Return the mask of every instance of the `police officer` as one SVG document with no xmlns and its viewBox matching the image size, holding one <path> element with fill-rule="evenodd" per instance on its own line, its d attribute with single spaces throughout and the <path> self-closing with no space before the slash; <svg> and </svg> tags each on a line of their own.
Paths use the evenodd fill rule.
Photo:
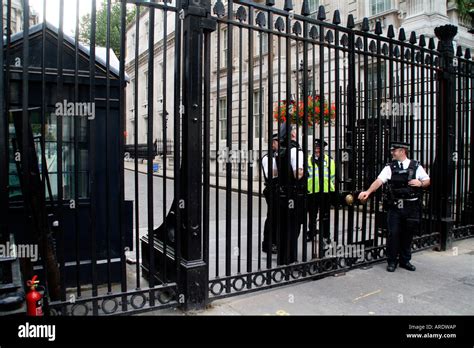
<svg viewBox="0 0 474 348">
<path fill-rule="evenodd" d="M 321 208 L 321 213 L 320 224 L 326 244 L 330 244 L 330 203 L 333 199 L 332 195 L 334 195 L 335 189 L 335 179 L 336 173 L 335 162 L 328 154 L 324 154 L 322 161 L 323 165 L 323 169 L 321 173 L 323 176 L 323 188 L 322 193 L 320 187 L 320 172 L 318 165 L 320 162 L 322 141 L 319 139 L 315 139 L 314 144 L 314 153 L 308 157 L 308 178 L 307 182 L 308 196 L 308 211 L 310 220 L 309 227 L 307 234 L 307 241 L 313 241 L 315 234 L 320 232 L 316 228 L 316 222 L 318 214 L 318 209 Z M 324 140 L 324 148 L 328 145 Z"/>
<path fill-rule="evenodd" d="M 386 165 L 375 181 L 373 182 L 368 190 L 360 193 L 358 198 L 363 202 L 383 184 L 388 184 L 388 216 L 387 220 L 388 224 L 387 253 L 388 264 L 387 271 L 394 272 L 398 262 L 401 267 L 411 271 L 415 271 L 415 266 L 410 263 L 411 255 L 411 243 L 413 238 L 413 234 L 418 230 L 420 222 L 421 206 L 421 196 L 422 190 L 430 185 L 430 179 L 428 175 L 421 165 L 416 161 L 407 158 L 409 148 L 409 144 L 402 142 L 392 142 L 390 148 L 393 161 Z"/>
<path fill-rule="evenodd" d="M 278 213 L 279 217 L 280 244 L 278 250 L 278 264 L 289 264 L 297 261 L 297 242 L 303 220 L 306 214 L 303 208 L 304 199 L 304 195 L 307 188 L 306 176 L 304 174 L 304 154 L 296 139 L 296 127 L 292 126 L 290 134 L 290 140 L 286 139 L 286 123 L 283 123 L 280 131 L 279 154 L 277 158 L 277 163 L 279 178 L 279 209 Z"/>
<path fill-rule="evenodd" d="M 262 243 L 262 251 L 268 253 L 270 249 L 272 254 L 277 254 L 277 236 L 276 232 L 278 221 L 278 212 L 276 208 L 278 207 L 278 171 L 276 159 L 278 152 L 278 133 L 274 133 L 272 139 L 272 155 L 266 154 L 262 157 L 261 164 L 264 176 L 265 183 L 265 187 L 263 191 L 267 206 L 267 215 L 264 226 L 264 235 Z M 267 173 L 269 169 L 270 157 L 272 161 L 272 174 Z M 271 238 L 269 237 L 271 232 Z"/>
</svg>

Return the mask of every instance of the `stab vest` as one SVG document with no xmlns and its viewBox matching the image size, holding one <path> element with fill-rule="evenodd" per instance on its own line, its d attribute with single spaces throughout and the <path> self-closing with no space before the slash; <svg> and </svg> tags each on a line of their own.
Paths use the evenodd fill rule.
<svg viewBox="0 0 474 348">
<path fill-rule="evenodd" d="M 391 179 L 387 182 L 389 191 L 391 198 L 396 200 L 401 199 L 412 199 L 420 197 L 420 192 L 419 188 L 413 187 L 408 185 L 409 181 L 416 178 L 416 172 L 419 165 L 419 161 L 411 160 L 408 169 L 403 169 L 399 168 L 398 161 L 392 161 L 389 165 L 391 169 Z"/>
<path fill-rule="evenodd" d="M 279 159 L 276 160 L 279 177 L 279 181 L 281 189 L 285 191 L 289 188 L 297 189 L 298 191 L 302 191 L 306 190 L 306 181 L 307 179 L 305 174 L 299 181 L 295 176 L 291 164 L 290 158 L 291 154 L 291 148 L 297 148 L 297 154 L 301 149 L 298 143 L 292 140 L 290 143 L 289 149 L 284 148 L 280 148 L 279 155 Z"/>
</svg>

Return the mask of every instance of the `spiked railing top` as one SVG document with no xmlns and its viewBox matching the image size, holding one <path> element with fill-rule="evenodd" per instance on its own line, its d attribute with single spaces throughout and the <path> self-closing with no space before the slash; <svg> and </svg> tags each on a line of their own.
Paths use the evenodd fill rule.
<svg viewBox="0 0 474 348">
<path fill-rule="evenodd" d="M 375 34 L 377 35 L 381 35 L 383 33 L 382 28 L 382 23 L 379 21 L 377 21 L 375 27 Z"/>
<path fill-rule="evenodd" d="M 429 49 L 434 50 L 436 47 L 435 43 L 434 38 L 430 38 L 429 41 L 428 49 L 429 47 Z"/>
<path fill-rule="evenodd" d="M 471 53 L 470 48 L 468 48 L 465 50 L 465 54 L 464 58 L 469 60 L 470 58 L 471 60 Z"/>
<path fill-rule="evenodd" d="M 404 28 L 400 28 L 399 33 L 399 35 L 398 40 L 403 42 L 406 41 L 406 36 Z"/>
<path fill-rule="evenodd" d="M 326 20 L 326 12 L 324 6 L 320 5 L 322 6 L 319 6 L 317 18 L 318 20 L 322 21 Z"/>
<path fill-rule="evenodd" d="M 389 25 L 387 35 L 388 38 L 393 39 L 395 36 L 395 34 L 393 25 Z"/>
<path fill-rule="evenodd" d="M 284 6 L 284 10 L 287 11 L 292 11 L 293 9 L 293 7 L 292 0 L 285 0 Z"/>
<path fill-rule="evenodd" d="M 309 0 L 303 0 L 302 9 L 301 14 L 304 16 L 309 16 L 311 14 L 309 4 Z"/>
<path fill-rule="evenodd" d="M 333 19 L 333 24 L 338 25 L 341 23 L 340 12 L 339 10 L 335 10 L 334 12 Z"/>
<path fill-rule="evenodd" d="M 369 22 L 368 18 L 366 17 L 363 18 L 362 27 L 362 31 L 366 32 L 370 31 Z"/>
<path fill-rule="evenodd" d="M 347 24 L 347 28 L 352 29 L 355 27 L 355 23 L 354 18 L 352 14 L 350 14 L 348 15 Z"/>
<path fill-rule="evenodd" d="M 420 47 L 424 47 L 426 46 L 426 42 L 425 37 L 424 35 L 420 35 L 419 41 L 419 45 Z"/>
</svg>

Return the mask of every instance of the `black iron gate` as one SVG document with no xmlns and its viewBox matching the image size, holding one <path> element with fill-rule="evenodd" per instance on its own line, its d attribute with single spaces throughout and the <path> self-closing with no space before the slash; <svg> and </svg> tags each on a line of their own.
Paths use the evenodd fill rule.
<svg viewBox="0 0 474 348">
<path fill-rule="evenodd" d="M 422 227 L 414 240 L 414 251 L 434 246 L 447 250 L 452 240 L 473 236 L 472 155 L 473 151 L 474 67 L 469 49 L 452 49 L 456 26 L 438 27 L 435 38 L 388 28 L 384 36 L 380 22 L 370 29 L 368 18 L 356 24 L 351 14 L 343 26 L 338 10 L 328 22 L 324 6 L 312 10 L 307 2 L 285 1 L 282 9 L 273 2 L 189 0 L 104 2 L 103 10 L 92 0 L 88 44 L 80 43 L 77 13 L 75 37 L 64 34 L 64 0 L 60 1 L 58 28 L 50 24 L 29 25 L 28 1 L 24 1 L 24 32 L 12 34 L 11 1 L 6 2 L 6 35 L 0 37 L 4 54 L 0 56 L 1 141 L 0 146 L 0 210 L 10 212 L 1 222 L 0 242 L 13 239 L 40 245 L 40 262 L 21 261 L 23 278 L 38 272 L 47 287 L 50 314 L 75 315 L 123 314 L 179 306 L 186 309 L 201 308 L 213 299 L 329 275 L 385 259 L 386 217 L 381 191 L 364 204 L 356 199 L 359 192 L 366 189 L 390 159 L 388 147 L 392 139 L 411 143 L 410 158 L 419 159 L 433 180 L 423 198 Z M 304 154 L 293 164 L 318 179 L 319 188 L 334 179 L 334 188 L 319 197 L 318 222 L 307 216 L 310 200 L 306 186 L 291 197 L 292 184 L 279 179 L 274 181 L 278 194 L 267 194 L 261 159 L 266 155 L 273 158 L 272 141 L 274 132 L 287 149 L 292 135 Z M 16 258 L 0 262 L 7 285 L 0 292 L 22 289 L 13 281 Z M 316 170 L 310 170 L 310 156 L 315 150 L 315 138 L 327 143 Z M 85 118 L 76 108 L 68 115 L 69 104 L 93 103 L 95 114 Z M 298 232 L 278 217 L 303 216 Z M 112 31 L 118 31 L 118 64 L 114 63 Z M 97 47 L 102 30 L 105 36 L 105 51 Z M 324 160 L 335 165 L 326 172 L 322 169 Z M 277 230 L 265 238 L 265 227 Z M 273 162 L 268 160 L 267 173 L 273 172 Z M 102 15 L 107 25 L 97 27 Z M 47 13 L 47 0 L 43 0 L 43 13 Z"/>
<path fill-rule="evenodd" d="M 385 259 L 386 237 L 386 211 L 383 206 L 383 193 L 379 192 L 365 204 L 357 200 L 358 193 L 367 189 L 390 159 L 389 141 L 404 141 L 411 144 L 409 158 L 418 159 L 431 175 L 434 184 L 423 194 L 422 226 L 414 237 L 413 250 L 419 250 L 438 245 L 445 251 L 455 235 L 471 236 L 473 225 L 467 214 L 472 210 L 472 63 L 469 49 L 458 48 L 454 57 L 452 44 L 458 28 L 448 25 L 437 29 L 438 46 L 436 51 L 435 38 L 405 32 L 402 27 L 396 35 L 393 25 L 388 27 L 384 37 L 381 21 L 371 28 L 367 18 L 356 25 L 350 14 L 344 27 L 337 9 L 331 21 L 327 21 L 325 8 L 310 9 L 308 0 L 293 6 L 293 1 L 285 1 L 281 9 L 273 2 L 236 1 L 214 2 L 213 15 L 218 28 L 211 36 L 211 50 L 205 49 L 204 70 L 204 85 L 211 88 L 204 95 L 210 108 L 204 111 L 204 142 L 211 147 L 204 147 L 203 215 L 204 241 L 208 241 L 209 291 L 212 299 L 323 276 Z M 307 191 L 301 199 L 293 199 L 283 178 L 267 185 L 277 185 L 276 201 L 270 194 L 265 203 L 265 180 L 260 160 L 267 154 L 273 158 L 272 137 L 277 132 L 280 144 L 289 148 L 289 136 L 282 142 L 282 132 L 290 133 L 290 127 L 281 128 L 291 120 L 295 126 L 295 139 L 303 150 L 303 172 L 312 175 L 308 168 L 315 138 L 327 143 L 319 158 L 327 154 L 335 164 L 335 173 L 319 171 L 319 187 L 323 187 L 323 176 L 335 176 L 334 193 L 319 196 L 319 221 L 324 220 L 323 206 L 331 205 L 328 223 L 315 225 L 306 214 L 310 201 Z M 273 215 L 291 214 L 303 210 L 304 217 L 298 231 L 282 231 L 281 219 L 273 220 Z M 296 257 L 288 262 L 281 262 L 280 253 L 292 253 L 287 247 L 293 233 L 297 234 Z M 265 228 L 276 223 L 276 237 L 265 236 Z M 319 229 L 316 240 L 307 244 L 307 234 L 313 234 L 316 225 Z M 268 160 L 267 173 L 271 173 L 275 164 Z"/>
</svg>

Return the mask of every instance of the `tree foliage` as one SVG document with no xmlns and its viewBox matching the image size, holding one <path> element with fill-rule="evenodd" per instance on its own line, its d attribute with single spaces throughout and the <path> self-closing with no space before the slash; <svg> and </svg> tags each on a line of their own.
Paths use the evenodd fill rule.
<svg viewBox="0 0 474 348">
<path fill-rule="evenodd" d="M 474 17 L 474 0 L 456 0 L 457 7 L 459 14 L 460 17 L 464 20 L 468 20 L 471 18 L 469 17 Z"/>
<path fill-rule="evenodd" d="M 110 46 L 116 55 L 120 58 L 120 45 L 121 23 L 121 4 L 117 1 L 112 1 L 110 13 Z M 107 37 L 107 1 L 104 0 L 96 13 L 96 46 L 101 46 L 106 47 Z M 91 29 L 91 14 L 87 14 L 81 17 L 79 35 L 80 41 L 90 45 Z M 126 23 L 127 25 L 135 19 L 135 7 L 129 8 L 127 6 L 126 19 Z"/>
</svg>

